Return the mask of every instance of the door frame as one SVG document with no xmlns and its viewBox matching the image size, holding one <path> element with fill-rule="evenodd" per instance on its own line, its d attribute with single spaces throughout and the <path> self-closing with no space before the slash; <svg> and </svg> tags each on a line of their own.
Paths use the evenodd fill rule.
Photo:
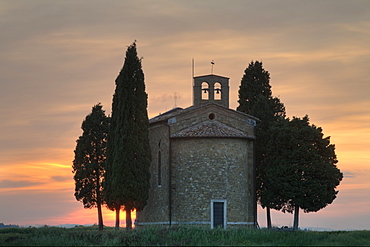
<svg viewBox="0 0 370 247">
<path fill-rule="evenodd" d="M 211 225 L 211 229 L 215 228 L 214 227 L 214 203 L 217 202 L 222 202 L 223 204 L 223 221 L 224 229 L 228 228 L 227 227 L 227 200 L 225 199 L 211 199 L 210 204 L 210 209 Z"/>
</svg>

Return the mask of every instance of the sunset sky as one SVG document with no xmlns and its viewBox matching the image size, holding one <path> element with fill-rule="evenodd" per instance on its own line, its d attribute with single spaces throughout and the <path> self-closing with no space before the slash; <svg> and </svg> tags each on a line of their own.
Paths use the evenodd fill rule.
<svg viewBox="0 0 370 247">
<path fill-rule="evenodd" d="M 300 214 L 300 227 L 316 227 L 340 230 L 351 229 L 370 229 L 370 1 L 314 0 L 307 1 L 273 0 L 252 1 L 244 0 L 222 1 L 218 0 L 98 1 L 0 0 L 0 218 L 0 223 L 24 225 L 92 224 L 97 222 L 96 209 L 87 210 L 74 197 L 74 183 L 72 169 L 76 140 L 82 134 L 81 123 L 94 105 L 101 102 L 107 114 L 111 114 L 111 104 L 117 76 L 122 67 L 127 46 L 137 39 L 137 50 L 142 62 L 149 102 L 148 111 L 151 118 L 176 106 L 185 107 L 192 105 L 192 57 L 195 62 L 195 76 L 209 74 L 214 59 L 214 74 L 230 77 L 230 107 L 234 109 L 238 106 L 238 89 L 245 69 L 251 61 L 262 61 L 264 69 L 270 72 L 272 91 L 285 105 L 288 116 L 302 117 L 307 114 L 312 124 L 322 127 L 325 136 L 331 136 L 331 143 L 335 144 L 339 168 L 345 176 L 338 188 L 339 194 L 332 204 L 316 213 Z M 276 226 L 292 225 L 294 215 L 272 212 L 272 223 Z M 105 209 L 105 225 L 113 225 L 114 213 Z M 265 212 L 259 206 L 258 221 L 261 227 L 266 225 Z"/>
</svg>

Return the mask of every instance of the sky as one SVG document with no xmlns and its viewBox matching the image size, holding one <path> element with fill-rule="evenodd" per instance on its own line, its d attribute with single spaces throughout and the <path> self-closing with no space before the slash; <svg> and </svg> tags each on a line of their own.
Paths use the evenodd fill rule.
<svg viewBox="0 0 370 247">
<path fill-rule="evenodd" d="M 230 78 L 230 108 L 236 109 L 241 78 L 250 61 L 262 61 L 264 69 L 269 72 L 273 95 L 279 98 L 285 105 L 288 118 L 308 115 L 311 123 L 323 128 L 324 136 L 331 136 L 331 143 L 335 145 L 339 168 L 344 175 L 337 198 L 330 205 L 315 213 L 300 213 L 300 228 L 313 227 L 338 230 L 357 229 L 370 229 L 370 17 L 370 0 L 318 0 L 302 1 L 280 0 L 240 0 L 226 1 L 218 0 L 98 1 L 0 0 L 0 222 L 7 224 L 29 225 L 92 224 L 97 222 L 96 209 L 84 209 L 83 204 L 75 200 L 72 166 L 76 141 L 82 133 L 81 123 L 94 105 L 101 102 L 106 113 L 110 114 L 116 78 L 122 67 L 127 47 L 136 40 L 138 53 L 142 60 L 148 103 L 148 117 L 153 117 L 176 106 L 185 108 L 192 105 L 192 59 L 194 59 L 194 76 L 211 74 L 211 60 L 215 63 L 212 73 Z M 272 211 L 273 226 L 292 226 L 293 214 Z M 104 210 L 104 224 L 114 226 L 114 211 Z M 258 224 L 266 227 L 265 213 L 259 205 Z"/>
</svg>

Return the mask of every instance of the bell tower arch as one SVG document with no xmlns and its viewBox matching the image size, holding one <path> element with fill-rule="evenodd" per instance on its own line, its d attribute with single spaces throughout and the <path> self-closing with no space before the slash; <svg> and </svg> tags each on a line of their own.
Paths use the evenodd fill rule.
<svg viewBox="0 0 370 247">
<path fill-rule="evenodd" d="M 229 106 L 229 78 L 221 76 L 211 74 L 211 75 L 198 76 L 193 78 L 193 106 L 200 106 L 207 103 L 216 103 L 224 106 L 228 108 Z M 207 97 L 202 96 L 205 93 Z"/>
</svg>

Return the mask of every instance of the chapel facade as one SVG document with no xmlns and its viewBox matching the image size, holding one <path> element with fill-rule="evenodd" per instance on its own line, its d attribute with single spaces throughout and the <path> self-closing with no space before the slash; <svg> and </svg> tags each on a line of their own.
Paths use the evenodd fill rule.
<svg viewBox="0 0 370 247">
<path fill-rule="evenodd" d="M 175 108 L 149 120 L 149 137 L 152 155 L 152 163 L 150 167 L 151 179 L 148 203 L 143 210 L 137 214 L 136 226 L 153 225 L 179 225 L 184 224 L 209 226 L 211 228 L 219 227 L 226 228 L 239 226 L 257 226 L 257 211 L 255 191 L 254 134 L 254 127 L 259 120 L 252 116 L 233 110 L 229 108 L 229 78 L 212 74 L 193 78 L 193 106 L 186 108 Z"/>
</svg>

